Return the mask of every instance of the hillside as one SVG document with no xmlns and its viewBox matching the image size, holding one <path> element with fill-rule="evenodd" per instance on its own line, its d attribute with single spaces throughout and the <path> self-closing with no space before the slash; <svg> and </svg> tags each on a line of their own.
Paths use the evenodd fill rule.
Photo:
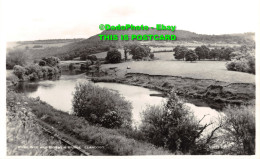
<svg viewBox="0 0 260 159">
<path fill-rule="evenodd" d="M 25 51 L 31 55 L 33 59 L 40 58 L 46 56 L 57 56 L 64 59 L 70 59 L 74 57 L 83 53 L 91 54 L 96 53 L 107 51 L 111 47 L 122 47 L 124 43 L 129 43 L 133 41 L 124 41 L 119 40 L 115 41 L 100 41 L 99 36 L 97 36 L 101 34 L 106 35 L 118 35 L 119 38 L 123 34 L 132 35 L 136 35 L 141 34 L 139 35 L 149 34 L 166 35 L 166 34 L 170 35 L 172 34 L 176 35 L 177 39 L 176 41 L 167 41 L 169 42 L 161 41 L 145 41 L 147 42 L 139 41 L 134 41 L 134 42 L 146 43 L 144 44 L 147 45 L 173 46 L 180 45 L 194 44 L 198 45 L 207 44 L 219 46 L 224 45 L 230 44 L 235 45 L 254 45 L 254 39 L 255 33 L 232 34 L 218 35 L 212 35 L 198 34 L 193 32 L 182 30 L 175 30 L 175 32 L 169 31 L 158 31 L 154 29 L 150 29 L 146 31 L 144 30 L 135 31 L 131 30 L 123 31 L 104 31 L 87 39 L 83 39 L 75 40 L 74 42 L 70 41 L 64 45 L 50 47 L 46 47 L 42 49 L 30 49 Z M 41 42 L 47 43 L 49 46 L 52 42 L 57 43 L 56 39 L 52 41 L 45 40 L 43 41 L 36 41 L 32 44 L 38 44 Z M 66 42 L 65 40 L 60 42 Z"/>
</svg>

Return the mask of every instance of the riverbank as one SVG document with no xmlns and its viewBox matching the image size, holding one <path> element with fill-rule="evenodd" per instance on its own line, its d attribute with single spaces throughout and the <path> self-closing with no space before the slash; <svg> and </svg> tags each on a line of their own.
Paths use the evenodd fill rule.
<svg viewBox="0 0 260 159">
<path fill-rule="evenodd" d="M 137 139 L 139 136 L 134 130 L 122 129 L 110 129 L 91 124 L 86 120 L 84 118 L 75 116 L 71 114 L 61 111 L 55 109 L 50 105 L 43 101 L 38 98 L 30 98 L 21 93 L 16 93 L 12 91 L 7 91 L 7 103 L 12 103 L 12 107 L 16 107 L 21 106 L 28 108 L 27 113 L 31 113 L 35 115 L 35 118 L 48 126 L 53 128 L 57 134 L 61 135 L 74 144 L 84 148 L 87 144 L 87 148 L 84 149 L 92 155 L 162 155 L 171 154 L 170 152 L 161 148 Z M 34 127 L 34 125 L 31 126 Z"/>
<path fill-rule="evenodd" d="M 139 86 L 152 89 L 161 91 L 165 94 L 169 93 L 172 89 L 178 95 L 187 98 L 196 100 L 197 99 L 204 101 L 211 107 L 215 109 L 222 109 L 225 105 L 230 104 L 240 105 L 249 103 L 254 102 L 255 98 L 255 85 L 251 83 L 234 83 L 219 81 L 212 79 L 198 79 L 186 77 L 177 76 L 161 75 L 152 75 L 141 73 L 127 73 L 123 75 L 118 76 L 117 74 L 110 71 L 108 75 L 104 75 L 99 77 L 93 77 L 90 79 L 94 82 L 112 82 L 125 84 Z"/>
</svg>

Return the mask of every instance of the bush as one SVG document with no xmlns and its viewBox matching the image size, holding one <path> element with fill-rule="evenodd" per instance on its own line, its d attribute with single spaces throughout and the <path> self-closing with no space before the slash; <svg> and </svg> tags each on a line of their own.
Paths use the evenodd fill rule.
<svg viewBox="0 0 260 159">
<path fill-rule="evenodd" d="M 15 65 L 13 69 L 13 73 L 21 80 L 24 80 L 26 75 L 25 76 L 26 70 L 24 67 L 17 65 Z"/>
<path fill-rule="evenodd" d="M 43 74 L 43 77 L 47 77 L 48 75 L 48 67 L 50 66 L 43 66 L 42 68 L 41 66 L 41 70 Z"/>
<path fill-rule="evenodd" d="M 120 63 L 121 61 L 121 53 L 116 49 L 112 49 L 107 52 L 106 61 L 109 63 Z"/>
<path fill-rule="evenodd" d="M 224 125 L 222 134 L 223 134 L 222 138 L 224 143 L 223 145 L 224 145 L 225 154 L 233 154 L 250 155 L 254 155 L 255 153 L 255 110 L 254 106 L 248 106 L 232 107 L 228 106 L 230 107 L 225 108 L 223 112 L 225 113 L 224 120 L 225 124 Z"/>
<path fill-rule="evenodd" d="M 92 61 L 97 61 L 97 59 L 96 55 L 89 55 L 85 58 Z"/>
<path fill-rule="evenodd" d="M 54 109 L 53 107 L 41 101 L 34 98 L 29 98 L 21 94 L 15 93 L 11 91 L 7 91 L 7 105 L 11 105 L 8 107 L 13 107 L 15 104 L 17 108 L 21 108 L 21 104 L 17 106 L 16 103 L 22 103 L 27 102 L 26 107 L 29 107 L 39 120 L 44 120 L 48 125 L 53 127 L 58 130 L 57 133 L 64 137 L 73 143 L 84 148 L 87 145 L 101 146 L 104 147 L 100 150 L 106 154 L 119 155 L 170 155 L 170 152 L 161 148 L 156 147 L 152 144 L 138 141 L 124 135 L 119 132 L 118 129 L 110 129 L 93 125 L 92 125 L 83 118 Z M 94 149 L 93 155 L 98 152 Z M 86 150 L 91 153 L 91 148 Z M 21 133 L 24 137 L 27 134 Z M 7 133 L 7 136 L 12 135 L 9 133 Z M 127 131 L 129 129 L 125 128 L 123 129 Z M 27 149 L 26 153 L 27 155 L 29 151 Z M 51 146 L 56 144 L 48 144 Z"/>
<path fill-rule="evenodd" d="M 244 59 L 238 60 L 234 59 L 236 60 L 233 60 L 229 62 L 226 63 L 226 67 L 228 70 L 235 71 L 243 72 L 247 72 L 249 71 L 249 67 L 246 60 Z"/>
<path fill-rule="evenodd" d="M 149 57 L 152 59 L 154 59 L 154 53 L 150 53 Z"/>
<path fill-rule="evenodd" d="M 142 119 L 142 123 L 140 127 L 140 130 L 144 135 L 147 141 L 152 143 L 157 146 L 161 146 L 167 148 L 173 152 L 181 152 L 185 154 L 187 153 L 196 154 L 208 154 L 209 150 L 208 148 L 211 143 L 213 135 L 216 130 L 221 127 L 216 127 L 209 136 L 202 138 L 202 133 L 210 124 L 201 125 L 200 122 L 189 109 L 185 106 L 183 102 L 179 100 L 175 93 L 172 93 L 169 97 L 168 103 L 165 103 L 163 107 L 159 107 L 153 106 L 149 108 L 145 111 L 143 113 Z"/>
<path fill-rule="evenodd" d="M 126 127 L 131 125 L 131 108 L 132 110 L 131 104 L 122 97 L 116 92 L 112 92 L 105 88 L 101 88 L 90 83 L 80 83 L 76 86 L 76 90 L 74 94 L 73 101 L 73 110 L 76 115 L 85 118 L 89 121 L 93 123 L 100 124 L 105 127 L 112 128 L 116 127 L 127 126 Z"/>
<path fill-rule="evenodd" d="M 46 65 L 46 61 L 42 60 L 39 61 L 39 66 L 45 66 Z"/>
<path fill-rule="evenodd" d="M 16 65 L 13 70 L 14 70 L 14 74 L 18 77 L 20 81 L 31 80 L 36 80 L 41 79 L 47 77 L 56 77 L 60 75 L 61 71 L 58 65 L 56 66 L 51 67 L 49 66 L 42 66 L 42 67 L 36 64 L 33 64 L 26 67 L 21 67 L 23 66 Z"/>
<path fill-rule="evenodd" d="M 50 56 L 52 57 L 45 57 L 41 59 L 44 61 L 45 61 L 47 66 L 54 67 L 58 66 L 58 65 L 60 61 L 60 59 L 56 57 Z"/>
<path fill-rule="evenodd" d="M 41 67 L 38 65 L 31 65 L 25 68 L 26 70 L 26 75 L 28 75 L 30 80 L 34 80 L 39 79 L 43 77 L 43 73 Z"/>
<path fill-rule="evenodd" d="M 68 70 L 73 70 L 74 68 L 74 64 L 72 63 L 70 63 L 68 67 L 70 69 Z"/>
<path fill-rule="evenodd" d="M 234 71 L 245 72 L 255 74 L 255 57 L 254 53 L 251 52 L 251 53 L 234 52 L 230 54 L 232 59 L 232 61 L 226 63 L 226 68 L 229 70 Z"/>
</svg>

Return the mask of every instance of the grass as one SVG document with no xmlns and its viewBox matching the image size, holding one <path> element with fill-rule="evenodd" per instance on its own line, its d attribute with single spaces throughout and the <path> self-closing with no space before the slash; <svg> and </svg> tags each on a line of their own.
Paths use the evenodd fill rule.
<svg viewBox="0 0 260 159">
<path fill-rule="evenodd" d="M 234 71 L 228 71 L 225 66 L 226 62 L 222 61 L 199 61 L 195 62 L 177 61 L 166 61 L 159 60 L 155 61 L 134 61 L 116 64 L 108 64 L 102 65 L 102 68 L 107 69 L 111 67 L 117 67 L 119 71 L 117 71 L 117 76 L 122 76 L 126 73 L 143 73 L 153 75 L 163 75 L 178 76 L 194 78 L 199 79 L 214 79 L 220 81 L 235 83 L 255 83 L 255 75 L 247 73 L 238 72 Z M 131 69 L 127 69 L 128 65 Z M 161 54 L 162 53 L 158 53 L 154 55 Z"/>
<path fill-rule="evenodd" d="M 157 52 L 155 53 L 154 54 L 155 58 L 157 58 L 161 60 L 168 61 L 172 61 L 174 58 L 173 54 L 175 53 L 173 52 Z"/>
<path fill-rule="evenodd" d="M 75 155 L 75 153 L 70 150 L 65 149 L 60 148 L 63 147 L 64 147 L 60 141 L 45 133 L 43 131 L 39 125 L 35 121 L 35 115 L 31 113 L 31 109 L 26 106 L 27 102 L 17 101 L 17 97 L 13 94 L 8 94 L 7 103 L 7 110 L 6 114 L 7 120 L 6 126 L 7 136 L 7 155 L 17 156 L 24 155 L 22 156 L 29 155 L 37 156 L 58 155 Z M 47 148 L 50 146 L 55 146 L 62 149 Z"/>
<path fill-rule="evenodd" d="M 37 118 L 41 120 L 65 134 L 69 136 L 73 139 L 78 140 L 88 145 L 100 146 L 104 146 L 103 152 L 115 155 L 163 155 L 170 154 L 170 152 L 161 148 L 156 147 L 152 144 L 141 141 L 136 140 L 126 136 L 132 136 L 130 135 L 125 135 L 120 131 L 116 129 L 110 129 L 94 125 L 89 124 L 84 118 L 75 116 L 55 109 L 51 106 L 40 100 L 39 99 L 29 98 L 22 94 L 18 94 L 13 92 L 8 92 L 7 97 L 7 102 L 20 103 L 26 103 L 27 107 L 35 114 Z"/>
</svg>

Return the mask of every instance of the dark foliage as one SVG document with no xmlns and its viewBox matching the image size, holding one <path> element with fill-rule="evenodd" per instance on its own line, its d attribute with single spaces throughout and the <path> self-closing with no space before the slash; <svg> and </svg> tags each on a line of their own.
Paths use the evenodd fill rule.
<svg viewBox="0 0 260 159">
<path fill-rule="evenodd" d="M 111 128 L 125 126 L 131 126 L 131 104 L 122 97 L 116 92 L 112 92 L 107 89 L 99 87 L 89 83 L 81 83 L 76 86 L 76 90 L 74 94 L 73 101 L 73 107 L 74 113 L 78 116 L 85 118 L 92 123 L 100 124 L 105 127 Z"/>
<path fill-rule="evenodd" d="M 212 131 L 211 135 L 207 136 L 205 139 L 201 139 L 202 132 L 207 128 L 210 124 L 201 125 L 200 122 L 203 118 L 199 121 L 195 118 L 193 113 L 184 105 L 176 95 L 177 94 L 173 93 L 169 97 L 168 102 L 162 107 L 152 106 L 145 111 L 143 113 L 142 126 L 141 124 L 140 130 L 145 136 L 146 140 L 158 146 L 162 146 L 167 148 L 173 152 L 179 151 L 183 153 L 200 154 L 208 154 L 209 152 L 208 146 L 210 144 L 215 131 L 221 127 L 219 126 Z"/>
<path fill-rule="evenodd" d="M 121 53 L 116 49 L 112 49 L 108 51 L 107 54 L 106 58 L 106 62 L 111 63 L 120 63 L 121 61 Z"/>
<path fill-rule="evenodd" d="M 193 62 L 191 61 L 196 61 L 198 58 L 197 53 L 196 55 L 195 51 L 192 50 L 188 50 L 185 55 L 186 62 L 187 61 Z"/>
</svg>

